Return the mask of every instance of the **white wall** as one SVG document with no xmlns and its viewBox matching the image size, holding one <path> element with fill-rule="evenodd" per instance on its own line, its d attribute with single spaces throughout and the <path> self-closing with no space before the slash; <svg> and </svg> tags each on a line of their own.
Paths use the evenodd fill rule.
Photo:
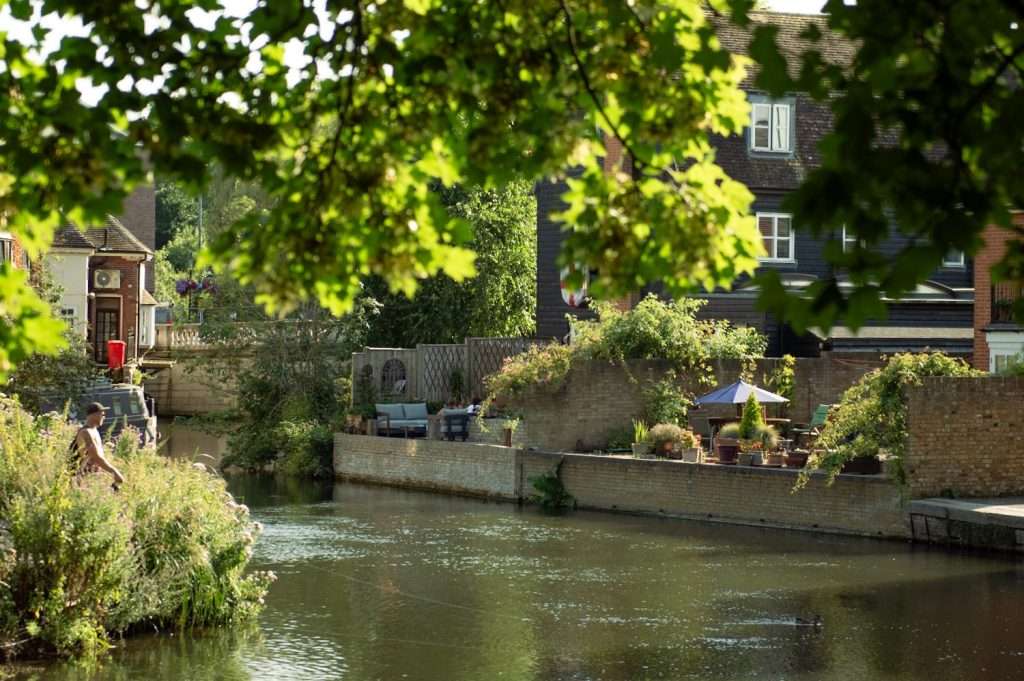
<svg viewBox="0 0 1024 681">
<path fill-rule="evenodd" d="M 80 251 L 66 251 L 54 250 L 46 254 L 44 261 L 45 268 L 51 275 L 56 283 L 63 288 L 63 295 L 60 308 L 74 310 L 74 328 L 85 337 L 87 331 L 88 315 L 87 299 L 88 287 L 88 271 L 89 253 Z"/>
</svg>

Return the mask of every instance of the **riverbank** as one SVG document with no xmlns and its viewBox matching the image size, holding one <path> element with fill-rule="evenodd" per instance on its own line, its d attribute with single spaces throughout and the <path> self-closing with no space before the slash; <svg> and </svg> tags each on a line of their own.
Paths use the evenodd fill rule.
<svg viewBox="0 0 1024 681">
<path fill-rule="evenodd" d="M 534 493 L 530 479 L 553 471 L 561 462 L 560 478 L 579 508 L 821 532 L 900 539 L 911 538 L 909 522 L 897 485 L 883 476 L 841 475 L 828 487 L 824 474 L 812 474 L 808 486 L 793 493 L 797 470 L 715 465 L 576 454 L 550 453 L 471 443 L 374 437 L 338 433 L 335 437 L 335 475 L 341 479 L 519 502 L 528 501 Z"/>
</svg>

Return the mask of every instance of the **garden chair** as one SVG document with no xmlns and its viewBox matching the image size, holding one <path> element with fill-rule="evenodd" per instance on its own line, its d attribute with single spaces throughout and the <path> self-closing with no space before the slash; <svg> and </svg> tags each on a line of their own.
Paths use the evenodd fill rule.
<svg viewBox="0 0 1024 681">
<path fill-rule="evenodd" d="M 802 438 L 806 440 L 806 446 L 811 446 L 817 438 L 821 430 L 826 424 L 831 405 L 823 404 L 819 404 L 813 414 L 810 423 L 802 426 L 792 427 L 791 432 L 793 435 L 794 445 L 799 445 Z"/>
</svg>

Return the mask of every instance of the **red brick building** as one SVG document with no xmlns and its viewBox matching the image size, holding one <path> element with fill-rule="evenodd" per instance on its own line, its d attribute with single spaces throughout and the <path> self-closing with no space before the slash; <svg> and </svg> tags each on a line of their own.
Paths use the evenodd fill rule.
<svg viewBox="0 0 1024 681">
<path fill-rule="evenodd" d="M 976 368 L 987 371 L 999 371 L 1009 361 L 1024 350 L 1024 327 L 1013 321 L 1011 306 L 1013 302 L 1024 296 L 1024 287 L 1020 281 L 993 283 L 990 270 L 993 265 L 1002 259 L 1008 242 L 1019 239 L 1018 235 L 1000 227 L 989 226 L 984 233 L 985 246 L 975 255 L 974 279 L 975 295 L 974 318 L 974 342 L 973 363 Z M 1024 212 L 1016 212 L 1013 217 L 1014 224 L 1024 227 Z"/>
</svg>

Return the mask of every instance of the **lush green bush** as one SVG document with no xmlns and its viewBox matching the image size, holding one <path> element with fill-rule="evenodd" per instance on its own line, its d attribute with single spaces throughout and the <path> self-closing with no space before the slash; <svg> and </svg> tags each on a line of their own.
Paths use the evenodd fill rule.
<svg viewBox="0 0 1024 681">
<path fill-rule="evenodd" d="M 630 311 L 622 311 L 611 305 L 598 304 L 599 319 L 572 321 L 574 341 L 568 346 L 553 344 L 538 347 L 506 360 L 502 370 L 488 378 L 488 392 L 491 397 L 517 397 L 534 387 L 553 392 L 560 389 L 573 365 L 588 360 L 623 362 L 627 360 L 658 359 L 668 360 L 676 372 L 698 382 L 711 380 L 710 360 L 721 358 L 746 359 L 763 356 L 767 339 L 755 330 L 735 327 L 723 320 L 697 320 L 696 313 L 707 301 L 688 299 L 666 302 L 651 294 Z M 674 412 L 663 419 L 647 415 L 652 420 L 678 420 L 680 408 Z M 664 409 L 673 410 L 672 405 L 666 404 Z"/>
<path fill-rule="evenodd" d="M 680 424 L 684 422 L 689 409 L 692 404 L 691 396 L 680 387 L 678 379 L 674 371 L 669 371 L 665 378 L 654 382 L 644 388 L 642 392 L 644 401 L 644 416 L 647 421 L 653 423 L 663 423 Z"/>
<path fill-rule="evenodd" d="M 684 435 L 685 431 L 679 425 L 672 423 L 660 423 L 651 428 L 649 434 L 649 438 L 654 447 L 654 451 L 658 454 L 662 454 L 667 443 L 675 444 L 684 442 L 684 438 L 689 441 L 688 436 Z"/>
<path fill-rule="evenodd" d="M 275 430 L 275 439 L 280 455 L 276 462 L 275 471 L 290 475 L 310 477 L 327 477 L 333 473 L 333 430 L 326 425 L 310 421 L 284 421 Z"/>
<path fill-rule="evenodd" d="M 234 503 L 220 478 L 190 463 L 159 457 L 152 449 L 138 450 L 138 433 L 129 428 L 111 448 L 111 455 L 127 480 L 118 493 L 111 490 L 109 476 L 94 473 L 76 481 L 69 466 L 68 447 L 76 430 L 59 416 L 33 417 L 14 401 L 0 398 L 0 586 L 0 649 L 7 655 L 54 653 L 65 655 L 94 653 L 106 648 L 112 636 L 138 629 L 217 625 L 248 619 L 257 612 L 272 575 L 260 573 L 244 575 L 258 528 L 250 519 L 247 507 Z"/>
<path fill-rule="evenodd" d="M 904 482 L 902 462 L 906 444 L 906 408 L 904 388 L 909 385 L 920 385 L 922 377 L 935 376 L 975 376 L 984 374 L 971 368 L 964 360 L 937 353 L 898 354 L 888 359 L 884 366 L 868 373 L 844 393 L 840 403 L 830 411 L 828 420 L 817 442 L 818 449 L 810 456 L 807 469 L 822 468 L 828 471 L 831 481 L 840 471 L 844 463 L 857 457 L 872 457 L 886 453 L 893 461 L 893 471 L 899 482 Z M 807 473 L 802 473 L 801 484 L 805 483 Z"/>
</svg>

